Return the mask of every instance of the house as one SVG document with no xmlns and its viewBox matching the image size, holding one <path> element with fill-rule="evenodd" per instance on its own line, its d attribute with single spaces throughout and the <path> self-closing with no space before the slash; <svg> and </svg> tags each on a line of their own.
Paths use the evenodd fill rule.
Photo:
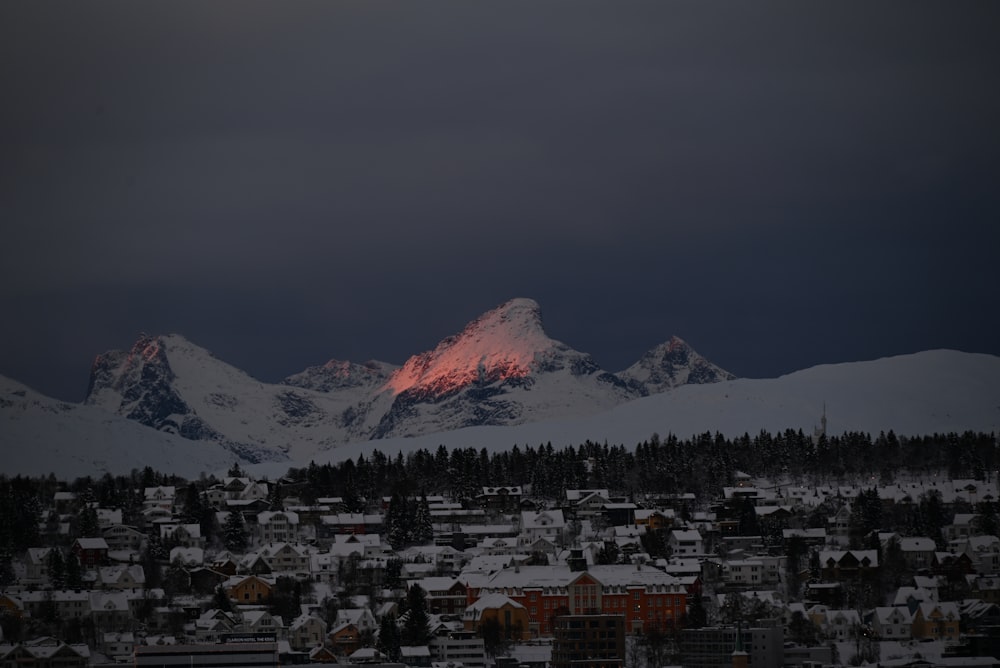
<svg viewBox="0 0 1000 668">
<path fill-rule="evenodd" d="M 283 621 L 280 616 L 273 616 L 267 610 L 261 609 L 248 609 L 242 611 L 242 620 L 238 628 L 238 632 L 252 634 L 274 634 L 277 639 L 281 640 L 285 639 L 286 631 Z"/>
<path fill-rule="evenodd" d="M 229 579 L 225 584 L 229 598 L 238 603 L 260 603 L 267 600 L 274 585 L 274 581 L 257 575 L 235 576 Z"/>
<path fill-rule="evenodd" d="M 425 645 L 423 646 L 400 646 L 400 661 L 409 668 L 431 668 L 431 656 L 429 647 Z"/>
<path fill-rule="evenodd" d="M 984 536 L 973 536 L 954 544 L 955 552 L 966 552 L 974 564 L 975 572 L 985 574 L 993 574 L 1000 573 L 1000 538 L 990 535 Z"/>
<path fill-rule="evenodd" d="M 826 638 L 840 642 L 848 641 L 856 637 L 856 630 L 861 626 L 861 619 L 857 610 L 828 610 L 824 616 L 823 621 L 820 626 L 822 631 Z"/>
<path fill-rule="evenodd" d="M 942 528 L 942 533 L 945 539 L 950 542 L 967 538 L 977 533 L 976 528 L 978 515 L 970 513 L 956 513 L 951 524 Z"/>
<path fill-rule="evenodd" d="M 923 639 L 928 638 L 939 640 L 957 641 L 960 633 L 960 614 L 957 603 L 951 602 L 936 602 L 932 601 L 919 604 L 913 616 L 912 635 L 913 639 Z"/>
<path fill-rule="evenodd" d="M 82 619 L 91 615 L 91 595 L 89 591 L 56 590 L 52 591 L 23 591 L 18 595 L 28 616 L 35 617 L 42 617 L 49 600 L 55 606 L 57 615 L 65 619 Z"/>
<path fill-rule="evenodd" d="M 604 514 L 605 510 L 605 506 L 611 502 L 611 498 L 607 489 L 595 489 L 593 490 L 567 490 L 567 500 L 569 503 L 569 507 L 573 514 L 578 519 L 584 519 L 596 517 Z"/>
<path fill-rule="evenodd" d="M 143 549 L 148 539 L 147 535 L 132 526 L 120 524 L 114 524 L 106 528 L 102 531 L 102 535 L 111 551 L 125 551 L 138 552 Z"/>
<path fill-rule="evenodd" d="M 679 529 L 675 529 L 670 532 L 667 540 L 668 546 L 673 556 L 699 555 L 704 553 L 704 547 L 702 537 L 699 531 L 688 529 L 683 530 Z"/>
<path fill-rule="evenodd" d="M 144 488 L 144 494 L 143 509 L 146 510 L 154 508 L 158 508 L 173 513 L 176 494 L 176 490 L 174 486 L 158 486 Z"/>
<path fill-rule="evenodd" d="M 348 608 L 338 610 L 336 624 L 347 623 L 352 624 L 361 632 L 373 632 L 377 629 L 378 625 L 377 621 L 369 608 Z"/>
<path fill-rule="evenodd" d="M 477 500 L 481 507 L 485 510 L 493 512 L 514 512 L 519 510 L 522 496 L 522 488 L 519 486 L 491 486 L 482 488 L 482 492 L 478 495 Z"/>
<path fill-rule="evenodd" d="M 556 543 L 560 543 L 562 532 L 567 528 L 562 510 L 545 510 L 540 512 L 528 511 L 521 511 L 521 529 L 518 541 L 523 545 L 530 544 L 540 538 L 544 538 Z"/>
<path fill-rule="evenodd" d="M 109 632 L 102 635 L 100 641 L 100 647 L 103 653 L 122 662 L 128 661 L 132 656 L 136 642 L 135 635 L 130 632 Z"/>
<path fill-rule="evenodd" d="M 280 572 L 287 573 L 306 574 L 310 573 L 310 550 L 305 546 L 282 543 L 264 545 L 258 553 L 270 565 L 271 571 L 275 573 Z"/>
<path fill-rule="evenodd" d="M 300 519 L 298 513 L 287 511 L 264 511 L 257 514 L 257 532 L 261 543 L 281 543 L 294 542 L 298 537 Z"/>
<path fill-rule="evenodd" d="M 820 551 L 818 556 L 821 572 L 821 576 L 824 580 L 842 582 L 864 580 L 873 580 L 877 577 L 879 564 L 877 550 L 851 550 L 845 551 L 827 550 Z"/>
<path fill-rule="evenodd" d="M 97 570 L 98 582 L 102 587 L 109 589 L 126 589 L 141 588 L 145 586 L 146 579 L 142 565 L 134 564 L 130 566 L 120 565 L 100 568 Z"/>
<path fill-rule="evenodd" d="M 288 628 L 288 640 L 291 648 L 301 651 L 306 651 L 321 644 L 327 633 L 327 625 L 325 621 L 314 615 L 303 614 L 292 621 Z"/>
<path fill-rule="evenodd" d="M 210 609 L 197 618 L 194 623 L 195 639 L 201 643 L 221 642 L 222 635 L 232 633 L 238 628 L 238 623 L 234 614 L 226 611 L 215 609 Z"/>
<path fill-rule="evenodd" d="M 478 632 L 482 625 L 492 619 L 500 625 L 503 635 L 516 641 L 522 640 L 529 637 L 528 633 L 531 625 L 527 609 L 523 605 L 503 594 L 493 593 L 483 596 L 468 606 L 463 614 L 463 624 L 467 631 Z"/>
<path fill-rule="evenodd" d="M 112 592 L 106 592 L 90 592 L 90 617 L 97 631 L 117 631 L 131 627 L 133 614 L 125 592 L 118 591 Z"/>
<path fill-rule="evenodd" d="M 647 531 L 653 531 L 670 528 L 673 524 L 675 517 L 675 511 L 671 509 L 665 510 L 636 508 L 633 513 L 635 526 L 646 527 Z"/>
<path fill-rule="evenodd" d="M 77 538 L 71 547 L 71 551 L 76 555 L 82 567 L 88 569 L 92 569 L 106 562 L 108 558 L 109 547 L 104 538 Z"/>
<path fill-rule="evenodd" d="M 516 539 L 502 537 L 492 538 L 484 538 L 477 546 L 481 554 L 492 555 L 505 555 L 509 556 L 517 553 L 521 551 L 522 547 Z"/>
<path fill-rule="evenodd" d="M 188 570 L 188 573 L 192 589 L 197 592 L 210 592 L 214 590 L 228 579 L 229 575 L 214 570 L 210 568 L 199 566 Z"/>
<path fill-rule="evenodd" d="M 872 629 L 876 637 L 881 640 L 908 641 L 912 636 L 913 615 L 908 608 L 900 606 L 892 607 L 878 607 L 874 609 L 872 619 Z"/>
<path fill-rule="evenodd" d="M 467 587 L 459 579 L 448 577 L 429 577 L 416 582 L 426 593 L 426 598 L 429 611 L 433 614 L 461 615 L 465 609 L 468 596 Z"/>
<path fill-rule="evenodd" d="M 53 548 L 46 547 L 42 548 L 35 547 L 27 550 L 24 558 L 25 574 L 22 581 L 25 585 L 42 584 L 47 584 L 49 579 L 48 568 L 48 561 L 50 552 Z"/>
<path fill-rule="evenodd" d="M 327 644 L 334 650 L 337 655 L 342 656 L 352 657 L 355 652 L 362 651 L 360 637 L 361 639 L 361 632 L 354 623 L 338 621 L 330 631 L 327 636 Z M 374 648 L 363 648 L 375 651 Z"/>
<path fill-rule="evenodd" d="M 8 593 L 0 594 L 0 618 L 7 617 L 13 617 L 20 618 L 24 616 L 25 611 L 24 604 L 20 598 Z"/>
<path fill-rule="evenodd" d="M 231 576 L 236 574 L 240 563 L 240 559 L 229 552 L 221 552 L 215 556 L 210 566 L 214 570 L 227 576 Z"/>
<path fill-rule="evenodd" d="M 24 668 L 58 666 L 62 668 L 87 668 L 90 658 L 90 649 L 87 645 L 79 644 L 70 645 L 51 637 L 46 637 L 12 645 L 0 645 L 0 666 L 16 666 Z"/>
<path fill-rule="evenodd" d="M 727 585 L 743 587 L 758 587 L 762 585 L 764 581 L 764 566 L 761 561 L 749 559 L 750 560 L 731 560 L 724 562 L 724 579 Z"/>
<path fill-rule="evenodd" d="M 96 513 L 98 521 L 98 527 L 103 530 L 115 525 L 120 525 L 122 522 L 123 514 L 121 509 L 97 508 Z"/>
<path fill-rule="evenodd" d="M 205 544 L 201 535 L 201 526 L 197 523 L 186 524 L 172 523 L 164 523 L 159 525 L 160 534 L 165 543 L 176 546 L 185 547 L 199 547 Z"/>
<path fill-rule="evenodd" d="M 179 561 L 186 567 L 201 566 L 204 562 L 204 549 L 197 547 L 175 547 L 170 550 L 169 559 L 172 564 Z"/>
<path fill-rule="evenodd" d="M 925 537 L 903 537 L 899 539 L 899 545 L 904 559 L 909 569 L 913 571 L 917 571 L 931 568 L 935 559 L 936 545 L 932 539 Z"/>
<path fill-rule="evenodd" d="M 339 661 L 337 656 L 333 649 L 325 645 L 319 645 L 310 650 L 309 657 L 309 663 L 320 663 L 337 664 Z"/>
</svg>

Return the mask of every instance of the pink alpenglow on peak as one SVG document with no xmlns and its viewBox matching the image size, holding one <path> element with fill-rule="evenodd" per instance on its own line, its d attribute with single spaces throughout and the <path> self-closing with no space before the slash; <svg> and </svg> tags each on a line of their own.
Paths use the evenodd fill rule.
<svg viewBox="0 0 1000 668">
<path fill-rule="evenodd" d="M 435 349 L 412 357 L 392 375 L 384 387 L 395 395 L 408 391 L 421 391 L 437 395 L 441 395 L 478 383 L 488 383 L 524 377 L 530 375 L 537 360 L 547 352 L 562 345 L 546 336 L 542 326 L 539 305 L 532 299 L 518 298 L 509 301 L 471 322 L 459 335 L 446 338 Z"/>
</svg>

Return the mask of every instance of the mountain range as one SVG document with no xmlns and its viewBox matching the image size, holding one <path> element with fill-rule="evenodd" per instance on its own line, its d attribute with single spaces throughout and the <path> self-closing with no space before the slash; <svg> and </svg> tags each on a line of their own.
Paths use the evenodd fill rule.
<svg viewBox="0 0 1000 668">
<path fill-rule="evenodd" d="M 991 430 L 1000 420 L 1000 357 L 939 350 L 873 362 L 821 367 L 771 380 L 737 380 L 674 336 L 623 371 L 607 372 L 591 357 L 545 335 L 539 305 L 530 299 L 513 299 L 470 322 L 460 333 L 443 339 L 434 349 L 412 356 L 401 366 L 373 360 L 362 364 L 336 360 L 298 372 L 277 383 L 262 383 L 179 335 L 141 336 L 130 350 L 105 352 L 94 360 L 87 395 L 82 405 L 51 400 L 11 380 L 0 378 L 0 432 L 8 452 L 4 472 L 87 474 L 125 471 L 148 464 L 182 474 L 221 470 L 231 463 L 273 463 L 276 469 L 299 463 L 333 459 L 375 449 L 394 452 L 426 444 L 490 442 L 490 448 L 521 443 L 602 438 L 626 443 L 658 432 L 739 431 L 809 427 L 820 419 L 825 402 L 845 429 L 882 422 L 876 427 L 907 433 L 972 429 Z"/>
</svg>

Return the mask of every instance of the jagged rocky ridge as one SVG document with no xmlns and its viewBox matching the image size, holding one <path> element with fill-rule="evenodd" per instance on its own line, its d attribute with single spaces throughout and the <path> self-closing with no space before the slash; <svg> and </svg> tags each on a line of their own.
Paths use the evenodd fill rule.
<svg viewBox="0 0 1000 668">
<path fill-rule="evenodd" d="M 290 376 L 278 384 L 261 383 L 178 335 L 142 336 L 129 351 L 112 351 L 99 356 L 93 366 L 86 402 L 156 429 L 191 439 L 218 442 L 247 461 L 295 459 L 351 441 L 417 435 L 483 425 L 509 425 L 591 413 L 686 383 L 707 383 L 733 377 L 707 361 L 676 337 L 646 354 L 637 364 L 618 374 L 608 373 L 591 357 L 545 335 L 539 305 L 531 299 L 514 299 L 480 316 L 460 332 L 441 341 L 434 349 L 413 356 L 400 367 L 375 360 L 360 364 L 334 360 Z"/>
</svg>

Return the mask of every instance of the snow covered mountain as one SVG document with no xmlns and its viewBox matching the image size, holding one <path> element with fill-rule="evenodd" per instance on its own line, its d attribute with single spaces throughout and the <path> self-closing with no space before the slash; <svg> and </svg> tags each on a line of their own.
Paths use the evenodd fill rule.
<svg viewBox="0 0 1000 668">
<path fill-rule="evenodd" d="M 791 428 L 812 434 L 826 415 L 828 435 L 857 431 L 871 433 L 893 430 L 901 436 L 968 431 L 1000 434 L 1000 357 L 942 349 L 869 361 L 817 366 L 773 379 L 739 379 L 704 385 L 691 384 L 632 401 L 598 414 L 500 427 L 475 427 L 411 438 L 394 438 L 372 443 L 351 443 L 326 453 L 317 463 L 355 458 L 376 448 L 392 455 L 441 446 L 484 448 L 490 452 L 506 450 L 515 444 L 536 446 L 551 442 L 554 447 L 580 444 L 587 440 L 632 446 L 657 433 L 663 436 L 672 433 L 682 438 L 709 432 L 732 437 L 758 433 L 763 429 L 773 433 Z M 275 467 L 257 466 L 256 471 L 272 475 L 285 472 Z"/>
<path fill-rule="evenodd" d="M 0 442 L 2 446 L 2 473 L 9 474 L 46 475 L 50 473 L 69 478 L 85 475 L 100 475 L 106 472 L 123 473 L 150 466 L 159 471 L 175 472 L 179 475 L 195 477 L 201 472 L 223 470 L 237 458 L 221 449 L 147 427 L 136 421 L 115 415 L 99 407 L 67 403 L 48 398 L 10 379 L 0 377 Z"/>
<path fill-rule="evenodd" d="M 321 392 L 293 385 L 262 383 L 179 335 L 173 334 L 156 337 L 141 337 L 129 352 L 115 351 L 98 356 L 92 368 L 91 380 L 85 404 L 99 407 L 157 430 L 177 434 L 185 438 L 219 444 L 244 461 L 286 460 L 291 456 L 302 456 L 343 442 L 347 435 L 341 416 L 368 391 L 364 382 L 342 382 L 339 386 L 329 378 L 336 370 L 308 370 L 296 378 L 302 385 L 311 379 L 330 390 Z"/>
<path fill-rule="evenodd" d="M 591 413 L 670 387 L 670 382 L 708 382 L 731 376 L 713 366 L 676 338 L 668 353 L 648 360 L 626 380 L 605 371 L 590 357 L 546 336 L 538 304 L 529 299 L 514 299 L 472 321 L 457 335 L 446 338 L 432 350 L 411 357 L 402 367 L 375 361 L 359 364 L 335 360 L 290 376 L 279 384 L 261 383 L 177 334 L 140 338 L 130 351 L 112 351 L 99 356 L 93 366 L 86 404 L 102 408 L 152 428 L 191 439 L 217 443 L 246 461 L 298 459 L 349 441 L 439 432 L 472 426 L 518 424 L 531 421 Z"/>
<path fill-rule="evenodd" d="M 373 406 L 388 406 L 369 433 L 373 439 L 450 430 L 469 426 L 515 424 L 541 419 L 600 411 L 642 395 L 641 391 L 630 387 L 618 377 L 603 370 L 591 357 L 547 336 L 543 329 L 539 305 L 531 299 L 514 299 L 470 322 L 460 334 L 445 339 L 432 350 L 412 357 L 391 376 L 372 401 Z"/>
<path fill-rule="evenodd" d="M 969 429 L 993 430 L 1000 421 L 1000 357 L 940 350 L 870 362 L 818 367 L 772 380 L 734 380 L 732 375 L 709 362 L 676 337 L 646 353 L 637 363 L 616 375 L 603 370 L 592 357 L 546 336 L 537 302 L 516 298 L 477 318 L 457 334 L 398 366 L 374 361 L 361 364 L 333 360 L 272 383 L 263 383 L 178 335 L 142 336 L 130 350 L 100 354 L 93 364 L 88 394 L 83 406 L 50 400 L 12 381 L 0 382 L 0 444 L 17 455 L 5 458 L 4 472 L 55 469 L 55 462 L 70 462 L 79 472 L 124 471 L 147 463 L 171 470 L 218 470 L 233 462 L 273 462 L 278 467 L 372 450 L 371 439 L 384 439 L 376 446 L 387 451 L 447 443 L 470 445 L 606 440 L 627 443 L 646 438 L 653 432 L 684 434 L 717 430 L 727 434 L 791 428 L 812 429 L 827 404 L 833 431 L 894 429 L 900 434 Z"/>
<path fill-rule="evenodd" d="M 736 379 L 734 375 L 713 364 L 697 353 L 685 341 L 675 336 L 668 341 L 650 350 L 635 364 L 616 375 L 624 380 L 642 387 L 650 394 L 659 393 L 686 384 L 704 384 Z"/>
</svg>

